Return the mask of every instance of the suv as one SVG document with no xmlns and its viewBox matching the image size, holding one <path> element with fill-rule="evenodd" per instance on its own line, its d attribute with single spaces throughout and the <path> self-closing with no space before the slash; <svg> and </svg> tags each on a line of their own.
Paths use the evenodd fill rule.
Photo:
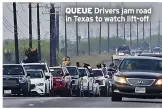
<svg viewBox="0 0 162 109">
<path fill-rule="evenodd" d="M 71 80 L 72 93 L 73 92 L 78 96 L 80 96 L 80 86 L 79 88 L 80 83 L 79 78 L 79 71 L 77 67 L 75 66 L 66 66 L 67 69 L 70 74 L 72 82 Z"/>
<path fill-rule="evenodd" d="M 99 83 L 100 87 L 100 92 L 101 96 L 108 96 L 109 90 L 109 83 L 107 78 L 109 77 L 105 77 L 102 69 L 92 69 L 92 72 L 95 79 L 96 83 Z M 107 74 L 107 76 L 108 76 L 108 75 Z"/>
<path fill-rule="evenodd" d="M 56 67 L 50 67 L 50 72 L 52 73 L 53 77 L 53 88 L 55 92 L 60 94 L 62 96 L 70 96 L 72 95 L 71 86 L 71 80 L 70 75 L 66 68 L 67 67 L 62 67 L 58 66 Z"/>
<path fill-rule="evenodd" d="M 80 87 L 81 93 L 82 91 L 84 96 L 89 96 L 92 92 L 93 94 L 93 78 L 91 81 L 89 77 L 90 73 L 87 68 L 85 68 L 80 67 L 78 68 L 79 72 L 80 82 Z"/>
<path fill-rule="evenodd" d="M 11 90 L 11 94 L 22 94 L 27 97 L 28 96 L 30 96 L 30 80 L 29 76 L 31 75 L 27 74 L 22 65 L 18 64 L 3 64 L 3 92 L 4 94 L 6 90 Z"/>
<path fill-rule="evenodd" d="M 50 82 L 48 81 L 49 77 L 47 75 L 46 77 L 42 70 L 29 69 L 31 70 L 26 70 L 27 73 L 30 74 L 31 85 L 30 86 L 31 90 L 31 94 L 42 95 L 49 95 L 50 93 L 49 94 L 50 91 L 50 87 L 49 89 Z"/>
<path fill-rule="evenodd" d="M 32 69 L 41 70 L 39 69 L 43 70 L 43 73 L 46 74 L 44 75 L 49 77 L 48 81 L 50 82 L 50 87 L 49 85 L 50 89 L 50 92 L 48 93 L 53 94 L 53 77 L 49 70 L 49 68 L 47 64 L 48 63 L 22 63 L 23 66 L 25 70 Z"/>
</svg>

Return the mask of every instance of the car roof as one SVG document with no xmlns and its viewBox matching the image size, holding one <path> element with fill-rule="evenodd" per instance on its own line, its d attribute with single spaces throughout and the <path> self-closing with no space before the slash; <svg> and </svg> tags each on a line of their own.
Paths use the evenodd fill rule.
<svg viewBox="0 0 162 109">
<path fill-rule="evenodd" d="M 73 67 L 77 68 L 77 66 L 65 66 L 68 67 Z"/>
<path fill-rule="evenodd" d="M 94 69 L 91 70 L 101 70 L 102 72 L 102 69 L 96 69 L 98 68 Z"/>
<path fill-rule="evenodd" d="M 82 67 L 78 67 L 78 69 L 87 69 L 83 67 Z"/>
<path fill-rule="evenodd" d="M 23 66 L 20 64 L 3 64 L 3 66 Z"/>
<path fill-rule="evenodd" d="M 55 68 L 64 68 L 61 66 L 56 66 L 52 67 L 49 67 L 50 69 Z"/>
<path fill-rule="evenodd" d="M 158 54 L 154 53 L 142 53 L 138 55 L 140 56 L 144 56 L 142 55 L 151 56 L 162 56 L 162 53 L 156 53 Z"/>
<path fill-rule="evenodd" d="M 20 63 L 23 65 L 46 65 L 48 63 Z"/>
<path fill-rule="evenodd" d="M 162 60 L 162 58 L 155 57 L 143 56 L 129 56 L 124 58 L 125 59 L 149 59 L 158 60 Z"/>
<path fill-rule="evenodd" d="M 43 70 L 39 69 L 29 69 L 25 71 L 42 71 L 43 73 Z"/>
</svg>

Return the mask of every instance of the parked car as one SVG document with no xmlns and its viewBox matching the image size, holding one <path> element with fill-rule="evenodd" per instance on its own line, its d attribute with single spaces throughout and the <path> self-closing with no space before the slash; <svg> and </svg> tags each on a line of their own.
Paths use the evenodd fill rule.
<svg viewBox="0 0 162 109">
<path fill-rule="evenodd" d="M 29 74 L 27 75 L 30 75 L 31 84 L 30 85 L 31 94 L 34 95 L 32 94 L 37 95 L 45 95 L 50 96 L 50 82 L 48 81 L 49 77 L 50 76 L 45 76 L 45 75 L 42 70 L 41 70 L 29 69 L 31 70 L 27 70 L 25 71 Z"/>
<path fill-rule="evenodd" d="M 42 72 L 46 75 L 44 76 L 49 76 L 48 82 L 49 80 L 50 83 L 50 93 L 52 96 L 54 91 L 53 90 L 53 77 L 49 70 L 49 68 L 47 64 L 48 63 L 22 63 L 23 66 L 25 70 L 33 69 L 40 70 L 40 69 L 44 71 Z"/>
<path fill-rule="evenodd" d="M 79 75 L 79 71 L 77 67 L 75 66 L 66 66 L 67 69 L 70 74 L 71 78 L 71 82 L 72 92 L 75 93 L 76 96 L 80 96 L 80 89 L 79 84 L 80 86 Z"/>
<path fill-rule="evenodd" d="M 55 67 L 50 67 L 50 72 L 52 73 L 53 77 L 53 88 L 56 94 L 58 94 L 62 96 L 72 96 L 71 82 L 71 78 L 69 73 L 66 68 L 66 67 L 57 66 Z"/>
<path fill-rule="evenodd" d="M 95 80 L 98 84 L 99 82 L 100 88 L 100 92 L 101 96 L 108 96 L 109 90 L 109 83 L 106 78 L 108 77 L 105 78 L 104 74 L 102 69 L 92 69 L 92 72 L 95 78 Z"/>
<path fill-rule="evenodd" d="M 128 57 L 124 58 L 119 67 L 118 72 L 114 75 L 112 83 L 112 95 L 111 100 L 114 101 L 122 101 L 123 96 L 124 97 L 133 98 L 158 98 L 162 99 L 162 87 L 161 89 L 162 83 L 162 59 L 160 58 L 155 57 L 139 56 L 130 56 L 132 57 Z"/>
<path fill-rule="evenodd" d="M 18 95 L 22 94 L 27 97 L 30 96 L 30 84 L 31 82 L 29 76 L 31 75 L 28 75 L 22 65 L 18 64 L 3 64 L 3 93 L 8 92 L 11 94 L 20 94 Z"/>
<path fill-rule="evenodd" d="M 78 70 L 79 70 L 80 84 L 80 89 L 81 91 L 79 92 L 82 92 L 84 96 L 90 96 L 90 94 L 93 94 L 93 84 L 94 78 L 91 79 L 90 75 L 89 77 L 90 73 L 87 68 L 79 67 Z"/>
</svg>

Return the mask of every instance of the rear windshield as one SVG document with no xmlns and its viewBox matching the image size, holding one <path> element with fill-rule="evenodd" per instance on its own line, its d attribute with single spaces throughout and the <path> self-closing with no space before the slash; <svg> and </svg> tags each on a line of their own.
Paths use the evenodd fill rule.
<svg viewBox="0 0 162 109">
<path fill-rule="evenodd" d="M 27 71 L 27 73 L 30 73 L 30 78 L 43 78 L 43 76 L 42 71 Z"/>
<path fill-rule="evenodd" d="M 87 72 L 86 69 L 79 69 L 79 71 L 80 75 L 85 76 L 87 76 Z"/>
<path fill-rule="evenodd" d="M 3 75 L 25 75 L 23 68 L 21 65 L 4 65 L 3 68 Z"/>
<path fill-rule="evenodd" d="M 92 74 L 93 72 L 94 77 L 103 76 L 103 74 L 101 70 L 92 70 Z"/>
<path fill-rule="evenodd" d="M 23 65 L 24 69 L 26 70 L 30 69 L 43 70 L 44 72 L 48 72 L 46 66 L 47 65 Z"/>
<path fill-rule="evenodd" d="M 71 76 L 72 75 L 73 76 L 74 75 L 78 75 L 78 72 L 76 67 L 67 67 L 67 69 Z"/>
<path fill-rule="evenodd" d="M 63 72 L 62 68 L 53 68 L 54 71 L 51 71 L 52 75 L 55 76 L 63 76 Z"/>
</svg>

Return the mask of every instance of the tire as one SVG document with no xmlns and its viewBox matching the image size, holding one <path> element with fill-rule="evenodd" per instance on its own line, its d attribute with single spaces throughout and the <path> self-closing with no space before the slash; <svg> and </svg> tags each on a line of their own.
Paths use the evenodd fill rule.
<svg viewBox="0 0 162 109">
<path fill-rule="evenodd" d="M 111 101 L 122 101 L 122 96 L 113 92 L 112 94 Z"/>
</svg>

